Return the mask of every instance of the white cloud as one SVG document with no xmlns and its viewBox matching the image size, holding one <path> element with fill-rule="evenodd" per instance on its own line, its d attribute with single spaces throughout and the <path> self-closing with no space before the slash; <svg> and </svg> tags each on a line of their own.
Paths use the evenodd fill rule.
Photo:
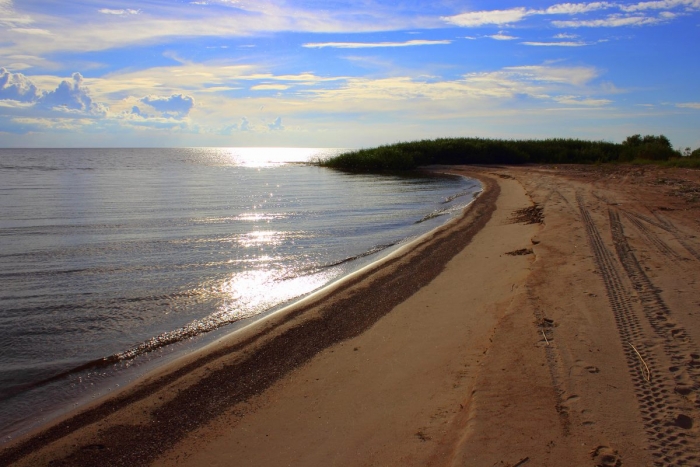
<svg viewBox="0 0 700 467">
<path fill-rule="evenodd" d="M 518 39 L 518 37 L 504 34 L 502 33 L 498 33 L 500 34 L 497 34 L 485 36 L 495 40 L 506 41 L 514 40 Z"/>
<path fill-rule="evenodd" d="M 320 8 L 318 2 L 282 2 L 270 0 L 225 2 L 211 2 L 212 8 L 183 2 L 147 1 L 148 14 L 142 14 L 134 5 L 141 7 L 144 3 L 127 2 L 120 8 L 80 9 L 70 0 L 63 13 L 55 13 L 56 9 L 46 9 L 33 17 L 19 15 L 9 6 L 0 7 L 0 24 L 9 27 L 25 27 L 32 22 L 32 28 L 49 30 L 61 40 L 48 40 L 35 35 L 33 40 L 19 40 L 7 45 L 12 53 L 46 55 L 55 52 L 90 52 L 143 44 L 165 43 L 182 37 L 248 37 L 280 32 L 351 33 L 420 29 L 439 26 L 443 24 L 435 15 L 416 15 L 414 11 L 379 5 L 369 9 L 349 3 L 340 8 Z M 95 4 L 97 0 L 90 0 L 82 3 Z M 35 7 L 32 2 L 24 8 Z M 390 10 L 392 14 L 383 14 Z"/>
<path fill-rule="evenodd" d="M 93 102 L 88 89 L 84 84 L 82 75 L 76 72 L 72 76 L 70 80 L 63 80 L 55 90 L 43 93 L 37 101 L 37 105 L 42 108 L 64 111 L 96 115 L 104 114 L 107 108 L 102 104 Z"/>
<path fill-rule="evenodd" d="M 452 16 L 442 17 L 441 19 L 447 22 L 458 26 L 467 27 L 475 27 L 487 25 L 502 25 L 515 23 L 520 21 L 530 14 L 526 8 L 521 7 L 505 10 L 497 10 L 468 12 Z"/>
<path fill-rule="evenodd" d="M 119 15 L 117 16 L 126 15 L 136 15 L 140 13 L 140 10 L 132 9 L 110 9 L 104 8 L 98 10 L 99 13 L 111 15 Z"/>
<path fill-rule="evenodd" d="M 281 117 L 277 117 L 271 124 L 268 124 L 268 128 L 272 131 L 277 131 L 285 129 L 282 123 Z"/>
<path fill-rule="evenodd" d="M 254 91 L 280 90 L 280 91 L 289 89 L 290 86 L 281 84 L 260 84 L 258 85 L 252 86 L 250 89 Z"/>
<path fill-rule="evenodd" d="M 532 9 L 521 7 L 504 10 L 488 10 L 462 13 L 457 15 L 440 18 L 445 22 L 464 27 L 476 27 L 490 25 L 501 25 L 518 23 L 531 16 L 582 15 L 604 10 L 617 10 L 623 13 L 615 13 L 603 18 L 588 19 L 556 20 L 551 23 L 557 27 L 611 27 L 651 25 L 674 19 L 681 14 L 669 10 L 682 8 L 687 11 L 700 10 L 700 0 L 663 0 L 643 2 L 630 5 L 612 2 L 566 3 L 556 4 L 544 9 Z M 647 10 L 666 10 L 659 13 L 658 17 L 648 16 L 642 13 Z"/>
<path fill-rule="evenodd" d="M 35 35 L 45 36 L 52 35 L 50 31 L 44 29 L 32 28 L 10 28 L 9 31 L 17 33 Z"/>
<path fill-rule="evenodd" d="M 591 93 L 596 91 L 585 88 L 588 83 L 599 76 L 597 69 L 586 67 L 556 67 L 540 65 L 538 66 L 508 67 L 494 72 L 468 74 L 458 80 L 433 80 L 427 81 L 406 77 L 385 78 L 381 79 L 350 78 L 342 85 L 333 89 L 319 89 L 307 91 L 315 105 L 327 102 L 330 108 L 342 104 L 347 111 L 352 111 L 369 103 L 384 111 L 392 106 L 419 100 L 427 105 L 431 102 L 439 102 L 443 105 L 494 99 L 499 100 L 508 100 L 525 96 L 538 100 L 559 102 L 555 99 L 561 95 L 570 100 L 576 100 L 577 105 L 591 105 L 591 98 L 578 98 L 571 91 Z"/>
<path fill-rule="evenodd" d="M 681 108 L 687 108 L 700 110 L 700 102 L 690 102 L 686 103 L 682 103 L 676 104 L 676 107 Z"/>
<path fill-rule="evenodd" d="M 556 39 L 577 39 L 579 36 L 580 35 L 564 33 L 561 33 L 554 36 L 552 36 Z"/>
<path fill-rule="evenodd" d="M 528 41 L 524 42 L 521 42 L 521 44 L 529 46 L 550 47 L 580 47 L 589 45 L 588 43 L 579 41 L 573 42 L 575 41 L 569 41 L 547 42 L 541 42 Z"/>
<path fill-rule="evenodd" d="M 606 18 L 591 20 L 579 20 L 557 21 L 551 21 L 555 27 L 564 28 L 597 27 L 611 27 L 634 26 L 640 26 L 656 24 L 662 21 L 661 19 L 652 17 L 640 16 L 626 16 L 615 14 L 616 15 L 611 15 Z"/>
<path fill-rule="evenodd" d="M 561 83 L 577 86 L 581 86 L 591 81 L 599 76 L 599 71 L 592 67 L 556 67 L 541 65 L 534 66 L 507 67 L 503 69 L 509 72 L 517 73 L 534 80 Z"/>
<path fill-rule="evenodd" d="M 168 97 L 147 96 L 140 99 L 141 102 L 160 112 L 165 116 L 182 118 L 187 115 L 194 106 L 195 102 L 194 98 L 191 96 L 179 94 L 174 94 Z"/>
<path fill-rule="evenodd" d="M 17 12 L 12 2 L 4 0 L 0 4 L 0 24 L 7 28 L 0 33 L 5 41 L 4 54 L 48 56 L 57 52 L 88 52 L 149 44 L 165 43 L 184 37 L 250 37 L 279 32 L 348 33 L 425 29 L 455 25 L 464 27 L 499 26 L 518 23 L 534 16 L 556 17 L 558 27 L 605 27 L 650 25 L 668 21 L 690 9 L 700 9 L 700 0 L 674 0 L 641 2 L 627 5 L 602 1 L 583 3 L 558 3 L 545 8 L 520 7 L 496 10 L 470 11 L 450 16 L 422 14 L 408 2 L 390 6 L 388 2 L 370 2 L 371 8 L 362 2 L 357 5 L 347 1 L 336 8 L 320 8 L 321 2 L 282 2 L 270 0 L 208 1 L 209 7 L 191 3 L 155 1 L 137 3 L 131 2 L 100 4 L 95 0 L 79 3 L 97 5 L 90 9 L 79 8 L 70 0 L 64 14 L 53 13 L 50 9 L 28 15 L 23 12 L 36 7 L 35 2 L 22 3 L 22 13 Z M 388 42 L 308 42 L 305 47 L 369 48 L 378 47 L 402 47 L 447 44 L 451 41 L 398 41 Z M 595 12 L 611 10 L 622 14 L 602 18 Z M 148 14 L 143 14 L 139 8 L 147 6 Z M 17 29 L 14 34 L 6 30 Z"/>
<path fill-rule="evenodd" d="M 661 1 L 650 1 L 629 5 L 621 5 L 620 9 L 624 11 L 631 12 L 650 10 L 658 10 L 662 9 L 666 10 L 681 7 L 692 9 L 700 9 L 700 0 L 663 0 Z"/>
<path fill-rule="evenodd" d="M 310 48 L 342 48 L 346 49 L 367 48 L 405 47 L 429 45 L 443 45 L 450 44 L 452 40 L 409 40 L 411 41 L 399 42 L 337 42 L 315 43 L 307 43 L 303 44 L 303 47 Z"/>
<path fill-rule="evenodd" d="M 22 74 L 8 72 L 5 68 L 0 68 L 0 106 L 2 110 L 0 114 L 26 117 L 49 118 L 66 118 L 70 120 L 105 116 L 108 110 L 106 105 L 93 100 L 88 89 L 85 85 L 81 73 L 74 73 L 70 79 L 63 80 L 53 89 L 49 91 L 41 91 L 33 79 L 31 80 Z"/>
<path fill-rule="evenodd" d="M 20 25 L 27 25 L 33 23 L 33 19 L 27 15 L 17 13 L 14 8 L 13 2 L 10 0 L 0 1 L 0 24 L 11 28 Z"/>
<path fill-rule="evenodd" d="M 32 81 L 22 74 L 9 72 L 4 68 L 0 68 L 0 100 L 12 100 L 22 102 L 33 102 L 37 100 L 39 96 L 38 90 Z"/>
<path fill-rule="evenodd" d="M 555 101 L 561 104 L 570 105 L 579 105 L 591 107 L 599 107 L 608 105 L 612 103 L 612 101 L 607 99 L 598 99 L 582 98 L 575 96 L 559 96 L 554 98 Z"/>
<path fill-rule="evenodd" d="M 594 2 L 590 3 L 564 3 L 551 6 L 542 11 L 543 14 L 557 15 L 562 14 L 567 14 L 571 15 L 575 14 L 579 14 L 606 9 L 614 8 L 617 5 L 615 3 L 605 2 Z"/>
</svg>

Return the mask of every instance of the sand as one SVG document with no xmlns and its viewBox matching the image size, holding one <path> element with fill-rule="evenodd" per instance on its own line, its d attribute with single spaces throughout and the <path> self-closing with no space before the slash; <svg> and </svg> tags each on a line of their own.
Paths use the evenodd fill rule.
<svg viewBox="0 0 700 467">
<path fill-rule="evenodd" d="M 316 465 L 593 466 L 699 465 L 700 295 L 696 281 L 700 274 L 700 172 L 677 169 L 596 166 L 530 167 L 463 167 L 433 168 L 481 178 L 486 189 L 461 220 L 439 230 L 403 254 L 357 276 L 336 289 L 245 330 L 152 375 L 122 393 L 14 443 L 0 452 L 0 465 L 79 465 L 240 466 Z"/>
</svg>

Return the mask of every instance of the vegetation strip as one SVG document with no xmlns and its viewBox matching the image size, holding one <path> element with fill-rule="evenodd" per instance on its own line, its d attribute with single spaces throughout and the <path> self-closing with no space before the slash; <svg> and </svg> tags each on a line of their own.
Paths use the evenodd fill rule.
<svg viewBox="0 0 700 467">
<path fill-rule="evenodd" d="M 700 168 L 700 148 L 691 152 L 688 147 L 683 153 L 674 149 L 667 137 L 650 135 L 645 136 L 635 135 L 629 137 L 622 143 L 568 139 L 526 140 L 502 140 L 478 138 L 446 138 L 399 143 L 347 152 L 325 160 L 317 161 L 320 166 L 356 172 L 384 172 L 413 170 L 420 166 L 439 164 L 456 165 L 482 164 L 567 163 L 609 163 L 613 162 L 660 163 L 672 166 Z"/>
</svg>

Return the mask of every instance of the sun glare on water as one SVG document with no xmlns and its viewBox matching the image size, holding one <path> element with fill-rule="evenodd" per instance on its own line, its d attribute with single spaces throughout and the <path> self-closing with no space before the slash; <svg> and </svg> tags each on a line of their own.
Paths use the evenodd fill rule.
<svg viewBox="0 0 700 467">
<path fill-rule="evenodd" d="M 328 150 L 316 148 L 221 148 L 229 159 L 236 164 L 249 167 L 267 167 L 287 163 L 299 163 L 310 162 L 321 153 L 325 153 Z"/>
</svg>

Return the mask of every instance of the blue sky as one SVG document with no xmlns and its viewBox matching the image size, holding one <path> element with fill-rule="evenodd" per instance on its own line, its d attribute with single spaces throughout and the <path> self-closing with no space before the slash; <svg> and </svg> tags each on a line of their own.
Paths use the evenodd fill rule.
<svg viewBox="0 0 700 467">
<path fill-rule="evenodd" d="M 559 3 L 542 1 L 374 0 L 337 1 L 199 0 L 192 1 L 0 0 L 0 146 L 53 147 L 142 146 L 251 146 L 362 147 L 426 138 L 466 136 L 509 138 L 570 137 L 618 142 L 633 134 L 665 134 L 677 148 L 700 146 L 700 0 L 678 0 Z"/>
</svg>

